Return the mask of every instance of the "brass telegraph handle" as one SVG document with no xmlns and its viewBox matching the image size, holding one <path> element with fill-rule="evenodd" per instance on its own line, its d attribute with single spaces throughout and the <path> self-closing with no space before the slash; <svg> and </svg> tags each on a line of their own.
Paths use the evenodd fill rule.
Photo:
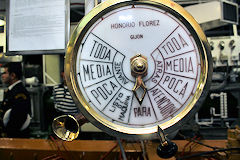
<svg viewBox="0 0 240 160">
<path fill-rule="evenodd" d="M 137 54 L 137 55 L 133 57 L 130 59 L 131 67 L 131 72 L 132 76 L 136 77 L 136 81 L 134 86 L 132 90 L 139 103 L 142 104 L 142 102 L 145 96 L 147 89 L 147 88 L 144 83 L 142 79 L 144 77 L 147 75 L 148 66 L 147 62 L 147 58 L 144 56 L 140 54 Z M 140 99 L 137 93 L 137 89 L 138 91 L 141 87 L 143 89 L 143 93 L 141 97 Z"/>
</svg>

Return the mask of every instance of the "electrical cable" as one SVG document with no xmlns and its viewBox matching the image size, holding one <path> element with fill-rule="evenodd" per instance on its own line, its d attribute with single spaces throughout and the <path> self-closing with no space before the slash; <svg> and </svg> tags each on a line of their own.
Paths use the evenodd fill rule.
<svg viewBox="0 0 240 160">
<path fill-rule="evenodd" d="M 118 155 L 118 160 L 123 160 L 122 155 L 121 149 Z"/>
<path fill-rule="evenodd" d="M 51 155 L 46 157 L 40 160 L 49 160 L 53 158 L 55 158 L 59 155 L 53 154 L 55 155 Z"/>
<path fill-rule="evenodd" d="M 210 146 L 201 142 L 197 140 L 192 139 L 194 138 L 187 137 L 184 135 L 180 133 L 177 133 L 186 140 L 192 142 L 196 143 L 200 145 L 204 145 L 203 146 L 216 150 L 214 149 L 224 149 L 222 148 Z"/>
<path fill-rule="evenodd" d="M 188 146 L 193 142 L 191 141 L 190 141 L 184 145 L 182 152 L 180 155 L 183 156 L 187 147 Z M 192 138 L 195 139 L 197 137 L 195 136 Z"/>
<path fill-rule="evenodd" d="M 118 146 L 118 143 L 116 143 L 110 150 L 103 155 L 103 158 L 102 156 L 100 160 L 104 160 L 114 149 Z"/>
<path fill-rule="evenodd" d="M 73 154 L 67 150 L 66 145 L 65 147 L 64 141 L 60 141 L 62 142 L 62 147 L 63 147 L 65 152 L 66 152 L 69 158 L 70 156 L 72 160 L 77 159 L 79 158 L 74 158 Z"/>
<path fill-rule="evenodd" d="M 54 145 L 57 149 L 57 154 L 52 155 L 44 158 L 41 160 L 51 160 L 49 159 L 54 160 L 64 160 L 64 159 L 61 154 L 59 145 L 57 144 L 55 139 L 51 136 L 49 136 L 51 141 L 52 141 Z"/>
<path fill-rule="evenodd" d="M 176 158 L 176 160 L 180 160 L 187 159 L 191 158 L 198 157 L 205 155 L 211 154 L 219 152 L 223 152 L 227 151 L 238 150 L 240 151 L 240 148 L 226 148 L 224 149 L 218 149 L 211 151 L 203 152 L 199 153 L 186 156 L 178 158 Z"/>
<path fill-rule="evenodd" d="M 201 142 L 198 140 L 194 140 L 193 138 L 187 137 L 180 133 L 178 134 L 185 139 L 185 140 L 190 141 L 203 146 L 210 148 L 214 150 L 221 149 L 226 149 L 224 148 L 210 146 Z M 226 155 L 228 158 L 228 153 L 225 151 L 223 151 Z"/>
<path fill-rule="evenodd" d="M 189 153 L 190 151 L 191 153 L 194 148 L 195 147 L 200 144 L 196 143 L 197 142 L 193 142 L 190 147 Z M 198 136 L 195 140 L 195 141 L 199 141 L 200 143 L 201 138 L 199 137 Z"/>
<path fill-rule="evenodd" d="M 50 136 L 50 138 L 54 144 L 54 145 L 57 149 L 57 150 L 59 153 L 60 155 L 60 147 L 56 142 L 56 141 L 53 136 Z"/>
</svg>

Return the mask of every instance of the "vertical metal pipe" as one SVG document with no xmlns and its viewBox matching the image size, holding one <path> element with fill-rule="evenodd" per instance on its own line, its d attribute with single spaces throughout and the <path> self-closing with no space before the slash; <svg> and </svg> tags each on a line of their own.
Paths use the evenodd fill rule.
<svg viewBox="0 0 240 160">
<path fill-rule="evenodd" d="M 117 140 L 122 154 L 123 160 L 127 160 L 126 155 L 124 149 L 120 140 L 121 139 L 117 137 Z"/>
</svg>

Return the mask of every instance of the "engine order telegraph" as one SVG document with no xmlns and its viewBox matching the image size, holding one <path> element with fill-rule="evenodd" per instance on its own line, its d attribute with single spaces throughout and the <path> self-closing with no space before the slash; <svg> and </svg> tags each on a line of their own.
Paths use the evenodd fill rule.
<svg viewBox="0 0 240 160">
<path fill-rule="evenodd" d="M 159 127 L 168 133 L 175 131 L 193 114 L 197 111 L 208 90 L 211 79 L 212 68 L 211 63 L 211 57 L 208 44 L 205 35 L 195 20 L 180 5 L 168 0 L 137 0 L 133 1 L 121 0 L 107 0 L 97 6 L 88 14 L 82 19 L 76 28 L 69 42 L 65 62 L 65 69 L 67 84 L 74 99 L 82 112 L 95 126 L 112 135 L 124 138 L 149 139 L 156 137 Z"/>
</svg>

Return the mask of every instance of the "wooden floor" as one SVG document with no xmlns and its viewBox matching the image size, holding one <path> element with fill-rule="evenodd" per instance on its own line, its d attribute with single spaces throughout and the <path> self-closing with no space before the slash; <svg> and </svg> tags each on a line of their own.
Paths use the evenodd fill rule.
<svg viewBox="0 0 240 160">
<path fill-rule="evenodd" d="M 76 160 L 80 159 L 87 160 L 101 160 L 103 159 L 108 160 L 117 159 L 121 159 L 121 155 L 119 146 L 117 141 L 93 140 L 75 140 L 71 142 L 66 142 L 61 140 L 51 139 L 53 140 L 39 139 L 18 139 L 4 138 L 0 138 L 0 160 L 44 160 L 57 159 L 61 157 L 67 160 Z M 157 156 L 156 151 L 157 147 L 160 143 L 153 141 L 145 141 L 144 143 L 136 142 L 132 143 L 123 141 L 122 144 L 126 153 L 127 159 L 143 159 L 142 147 L 145 147 L 147 158 L 151 160 L 155 160 L 162 159 Z M 178 147 L 178 157 L 185 156 L 191 154 L 209 151 L 212 151 L 213 149 L 194 143 L 183 140 L 174 140 Z M 226 140 L 203 140 L 201 142 L 207 145 L 213 146 L 221 148 L 226 148 Z M 170 158 L 173 160 L 177 158 Z M 146 157 L 143 158 L 146 159 Z"/>
</svg>

